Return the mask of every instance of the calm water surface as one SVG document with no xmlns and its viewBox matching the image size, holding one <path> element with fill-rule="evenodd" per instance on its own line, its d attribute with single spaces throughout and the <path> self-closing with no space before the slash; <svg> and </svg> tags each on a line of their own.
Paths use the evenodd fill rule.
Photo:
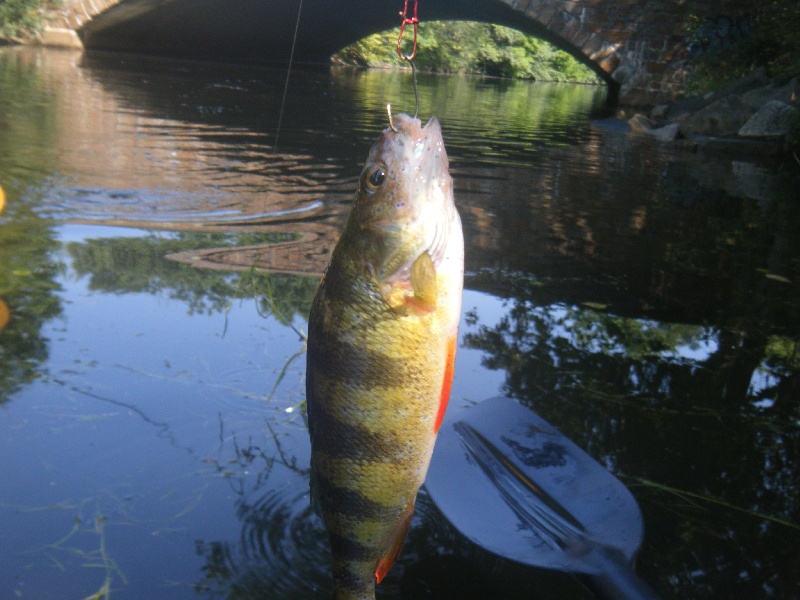
<svg viewBox="0 0 800 600">
<path fill-rule="evenodd" d="M 276 134 L 283 71 L 6 47 L 0 51 L 0 182 L 7 195 L 0 232 L 0 598 L 328 598 L 329 572 L 325 531 L 307 504 L 309 445 L 303 417 L 306 315 L 321 271 L 343 225 L 367 148 L 386 124 L 385 103 L 399 112 L 414 106 L 407 74 L 342 70 L 297 71 L 293 76 L 280 134 Z M 450 412 L 503 392 L 531 406 L 630 486 L 642 507 L 647 532 L 636 569 L 666 598 L 800 598 L 800 502 L 797 466 L 800 440 L 800 212 L 797 168 L 657 146 L 647 139 L 592 127 L 591 120 L 604 116 L 602 88 L 422 76 L 421 115 L 436 114 L 442 122 L 468 245 L 464 315 Z M 423 493 L 404 554 L 379 590 L 382 598 L 590 598 L 575 578 L 521 567 L 483 553 L 452 530 Z"/>
</svg>

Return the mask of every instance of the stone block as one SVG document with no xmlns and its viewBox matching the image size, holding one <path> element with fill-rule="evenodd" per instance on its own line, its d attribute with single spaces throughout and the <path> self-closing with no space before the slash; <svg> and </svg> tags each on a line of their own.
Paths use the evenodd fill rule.
<svg viewBox="0 0 800 600">
<path fill-rule="evenodd" d="M 559 33 L 561 29 L 569 23 L 573 18 L 568 12 L 562 11 L 558 11 L 554 16 L 550 22 L 549 27 L 550 31 L 557 33 Z"/>
<path fill-rule="evenodd" d="M 525 14 L 534 19 L 541 22 L 540 16 L 545 9 L 549 6 L 551 6 L 551 4 L 545 0 L 531 0 L 528 5 L 525 9 Z"/>
<path fill-rule="evenodd" d="M 596 62 L 600 62 L 609 56 L 616 52 L 615 48 L 611 45 L 605 42 L 603 42 L 598 50 L 589 55 L 590 59 Z"/>
<path fill-rule="evenodd" d="M 579 48 L 583 46 L 583 45 L 593 33 L 592 31 L 584 28 L 577 32 L 569 41 L 574 45 Z"/>
<path fill-rule="evenodd" d="M 604 43 L 603 39 L 597 34 L 593 33 L 581 47 L 581 51 L 590 58 L 602 48 Z"/>
<path fill-rule="evenodd" d="M 618 31 L 608 30 L 603 33 L 604 39 L 608 42 L 614 44 L 623 44 L 629 40 L 630 34 L 623 31 Z"/>
<path fill-rule="evenodd" d="M 568 21 L 564 24 L 559 33 L 564 40 L 571 40 L 576 33 L 581 30 L 581 24 L 579 20 L 571 16 Z"/>
<path fill-rule="evenodd" d="M 551 4 L 544 7 L 541 11 L 539 17 L 540 22 L 548 26 L 556 17 L 560 11 L 560 9 L 556 4 Z"/>
<path fill-rule="evenodd" d="M 620 65 L 621 61 L 621 57 L 616 52 L 609 55 L 597 63 L 603 71 L 610 74 Z"/>
</svg>

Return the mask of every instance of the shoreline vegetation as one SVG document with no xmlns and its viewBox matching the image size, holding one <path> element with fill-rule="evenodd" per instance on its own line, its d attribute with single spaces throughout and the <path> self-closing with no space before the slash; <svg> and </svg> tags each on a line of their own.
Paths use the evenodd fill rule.
<svg viewBox="0 0 800 600">
<path fill-rule="evenodd" d="M 31 39 L 41 26 L 42 22 L 42 15 L 41 10 L 47 7 L 57 5 L 53 2 L 44 0 L 0 0 L 0 43 L 19 43 Z"/>
<path fill-rule="evenodd" d="M 419 70 L 439 73 L 480 75 L 529 80 L 603 85 L 602 80 L 588 67 L 564 51 L 543 40 L 500 25 L 467 21 L 433 21 L 421 23 L 418 29 L 418 51 L 414 63 Z M 373 68 L 408 68 L 407 63 L 399 58 L 397 51 L 398 28 L 374 34 L 344 48 L 332 56 L 332 63 Z M 410 52 L 413 32 L 408 28 L 404 37 L 404 52 Z"/>
</svg>

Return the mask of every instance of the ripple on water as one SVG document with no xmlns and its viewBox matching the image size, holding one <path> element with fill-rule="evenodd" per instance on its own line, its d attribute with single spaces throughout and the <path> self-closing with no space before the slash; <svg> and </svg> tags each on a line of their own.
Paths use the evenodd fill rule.
<svg viewBox="0 0 800 600">
<path fill-rule="evenodd" d="M 314 513 L 309 504 L 307 482 L 299 481 L 289 486 L 274 489 L 251 502 L 244 497 L 237 507 L 237 515 L 243 523 L 238 543 L 209 544 L 198 548 L 198 552 L 205 554 L 207 579 L 205 585 L 239 598 L 268 598 L 276 600 L 302 598 L 328 598 L 331 578 L 330 557 L 326 534 L 321 521 Z"/>
<path fill-rule="evenodd" d="M 292 216 L 304 217 L 312 215 L 323 207 L 323 201 L 312 199 L 265 203 L 243 203 L 239 197 L 224 193 L 192 193 L 169 190 L 112 190 L 105 188 L 62 188 L 57 190 L 52 201 L 42 205 L 39 213 L 53 219 L 100 223 L 116 221 L 129 222 L 133 225 L 151 223 L 165 225 L 172 223 L 208 223 L 236 224 L 257 223 Z"/>
</svg>

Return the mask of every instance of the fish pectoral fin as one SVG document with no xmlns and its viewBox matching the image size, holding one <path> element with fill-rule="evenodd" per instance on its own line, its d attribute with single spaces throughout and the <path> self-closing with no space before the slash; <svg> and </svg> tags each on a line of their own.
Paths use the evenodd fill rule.
<svg viewBox="0 0 800 600">
<path fill-rule="evenodd" d="M 438 294 L 437 278 L 435 266 L 429 254 L 426 250 L 415 260 L 411 267 L 409 280 L 405 282 L 398 282 L 393 284 L 387 283 L 381 286 L 380 292 L 383 300 L 392 308 L 398 310 L 405 310 L 420 315 L 428 314 L 436 309 Z"/>
<path fill-rule="evenodd" d="M 413 302 L 421 306 L 430 310 L 435 310 L 438 297 L 437 277 L 435 265 L 429 253 L 425 251 L 414 262 L 411 269 L 410 280 L 413 293 Z"/>
<path fill-rule="evenodd" d="M 380 583 L 388 572 L 401 552 L 409 529 L 414 511 L 414 505 L 412 502 L 398 522 L 396 527 L 389 541 L 390 542 L 385 553 L 380 559 L 376 567 L 375 574 L 376 583 Z"/>
</svg>

